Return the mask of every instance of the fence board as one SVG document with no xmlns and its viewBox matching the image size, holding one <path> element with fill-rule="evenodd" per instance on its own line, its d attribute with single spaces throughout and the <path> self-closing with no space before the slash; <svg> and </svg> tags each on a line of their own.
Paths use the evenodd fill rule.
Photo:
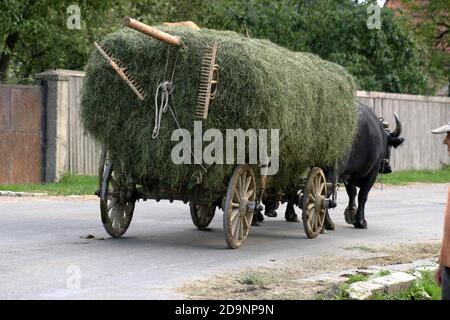
<svg viewBox="0 0 450 320">
<path fill-rule="evenodd" d="M 79 118 L 81 92 L 83 81 L 83 77 L 77 76 L 70 76 L 69 83 L 70 110 L 69 143 L 68 151 L 69 153 L 69 169 L 70 173 L 85 175 L 97 175 L 97 166 L 100 152 L 98 144 L 87 134 L 83 130 L 80 117 Z"/>
<path fill-rule="evenodd" d="M 396 150 L 392 150 L 391 164 L 395 171 L 411 169 L 433 169 L 440 168 L 443 163 L 449 163 L 448 156 L 442 144 L 443 136 L 430 134 L 432 129 L 450 121 L 450 98 L 444 97 L 431 97 L 423 96 L 359 91 L 357 95 L 359 101 L 371 107 L 377 115 L 383 117 L 390 125 L 392 131 L 395 124 L 393 117 L 395 111 L 403 123 L 403 131 L 402 136 L 406 139 L 405 143 Z M 70 77 L 70 117 L 68 158 L 70 162 L 69 169 L 71 173 L 87 175 L 96 175 L 101 149 L 95 141 L 85 133 L 81 126 L 79 117 L 80 99 L 80 94 L 84 77 L 80 73 Z"/>
</svg>

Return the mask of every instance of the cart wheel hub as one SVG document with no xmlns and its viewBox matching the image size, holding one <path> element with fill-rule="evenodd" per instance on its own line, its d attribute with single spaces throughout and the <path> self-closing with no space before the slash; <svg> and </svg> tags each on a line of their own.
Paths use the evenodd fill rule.
<svg viewBox="0 0 450 320">
<path fill-rule="evenodd" d="M 248 205 L 249 201 L 247 199 L 243 198 L 242 197 L 239 205 L 239 212 L 241 216 L 245 215 L 247 213 L 248 209 Z"/>
<path fill-rule="evenodd" d="M 324 197 L 320 195 L 318 197 L 317 195 L 315 202 L 315 206 L 316 210 L 319 210 L 324 208 L 324 205 L 325 197 Z"/>
<path fill-rule="evenodd" d="M 255 212 L 257 203 L 256 202 L 248 201 L 247 206 L 247 213 L 251 213 L 253 214 Z"/>
</svg>

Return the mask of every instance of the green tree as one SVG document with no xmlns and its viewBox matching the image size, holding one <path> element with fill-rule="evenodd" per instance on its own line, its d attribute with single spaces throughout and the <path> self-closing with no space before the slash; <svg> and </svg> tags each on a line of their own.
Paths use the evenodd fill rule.
<svg viewBox="0 0 450 320">
<path fill-rule="evenodd" d="M 126 14 L 151 23 L 162 22 L 175 11 L 170 2 L 163 0 L 145 0 L 137 2 L 130 0 L 79 0 L 74 2 L 65 0 L 0 0 L 0 82 L 6 82 L 24 83 L 32 81 L 32 75 L 47 69 L 62 68 L 79 70 L 83 68 L 93 47 L 92 42 L 121 27 L 121 20 Z M 70 30 L 66 23 L 69 16 L 67 9 L 73 2 L 80 7 L 81 21 L 81 29 Z"/>
<path fill-rule="evenodd" d="M 206 4 L 195 0 L 190 2 L 190 11 L 181 6 L 176 17 L 180 19 L 195 19 L 202 25 L 211 28 L 233 30 L 259 38 L 267 38 L 276 43 L 294 50 L 308 51 L 345 66 L 355 77 L 360 89 L 393 92 L 421 94 L 430 94 L 436 89 L 429 84 L 429 66 L 426 51 L 417 44 L 412 34 L 405 31 L 390 10 L 381 9 L 381 29 L 368 30 L 367 25 L 368 15 L 367 7 L 376 1 L 368 1 L 361 4 L 357 1 L 343 0 L 301 0 L 297 1 L 287 0 L 272 1 L 266 0 L 249 0 L 244 2 L 231 0 L 213 1 Z"/>
<path fill-rule="evenodd" d="M 450 4 L 449 0 L 434 0 L 425 2 L 421 2 L 410 0 L 403 0 L 404 5 L 404 9 L 397 9 L 396 12 L 402 20 L 406 29 L 413 30 L 414 36 L 421 45 L 427 48 L 427 59 L 429 62 L 429 70 L 432 76 L 433 85 L 439 88 L 446 84 L 450 86 L 450 18 L 449 14 Z"/>
<path fill-rule="evenodd" d="M 33 74 L 51 68 L 81 69 L 85 63 L 92 46 L 92 42 L 112 30 L 112 26 L 118 25 L 119 21 L 115 8 L 122 6 L 122 1 L 79 1 L 81 17 L 81 29 L 68 29 L 66 22 L 69 16 L 67 9 L 71 2 L 59 0 L 1 0 L 0 5 L 0 81 L 19 82 L 28 82 Z"/>
<path fill-rule="evenodd" d="M 412 35 L 405 31 L 400 25 L 391 11 L 383 9 L 380 16 L 381 26 L 380 30 L 367 28 L 368 13 L 367 8 L 370 2 L 363 4 L 356 4 L 350 1 L 342 1 L 324 0 L 304 7 L 300 22 L 307 35 L 306 44 L 310 51 L 346 67 L 348 71 L 354 75 L 360 88 L 366 90 L 421 94 L 432 94 L 433 88 L 428 87 L 428 76 L 427 63 L 424 50 L 416 43 Z"/>
<path fill-rule="evenodd" d="M 374 0 L 362 3 L 352 0 L 252 0 L 243 1 L 233 0 L 143 0 L 136 2 L 129 0 L 99 1 L 80 0 L 82 30 L 69 30 L 66 26 L 68 2 L 61 0 L 2 0 L 0 4 L 0 78 L 12 82 L 29 81 L 31 75 L 49 68 L 59 68 L 82 69 L 92 49 L 92 42 L 101 38 L 107 33 L 121 27 L 121 18 L 127 14 L 149 24 L 156 24 L 166 21 L 191 20 L 206 28 L 232 30 L 258 38 L 266 38 L 289 49 L 312 52 L 346 67 L 355 77 L 360 89 L 419 94 L 433 94 L 439 81 L 430 81 L 436 78 L 437 70 L 442 69 L 443 61 L 430 54 L 429 47 L 417 41 L 413 35 L 389 9 L 381 10 L 381 30 L 369 30 L 366 25 L 368 17 L 367 8 Z"/>
</svg>

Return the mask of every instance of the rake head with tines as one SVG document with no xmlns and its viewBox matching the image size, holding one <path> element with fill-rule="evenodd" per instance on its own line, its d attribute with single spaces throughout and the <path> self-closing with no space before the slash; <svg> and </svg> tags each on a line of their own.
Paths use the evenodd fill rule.
<svg viewBox="0 0 450 320">
<path fill-rule="evenodd" d="M 196 114 L 201 118 L 207 120 L 209 105 L 211 100 L 214 99 L 217 89 L 218 80 L 219 72 L 219 66 L 215 63 L 218 45 L 215 42 L 212 47 L 207 48 L 204 53 L 201 66 L 201 70 L 200 83 L 199 87 L 197 105 Z"/>
<path fill-rule="evenodd" d="M 140 100 L 144 100 L 145 97 L 145 93 L 141 86 L 138 84 L 137 80 L 130 76 L 125 65 L 119 60 L 113 57 L 110 51 L 107 48 L 101 47 L 97 42 L 93 42 L 95 47 L 109 63 L 117 73 L 128 85 L 137 96 Z"/>
</svg>

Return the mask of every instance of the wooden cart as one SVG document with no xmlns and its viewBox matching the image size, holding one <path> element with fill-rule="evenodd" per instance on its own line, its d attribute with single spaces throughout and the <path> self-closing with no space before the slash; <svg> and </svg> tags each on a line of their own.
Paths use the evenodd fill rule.
<svg viewBox="0 0 450 320">
<path fill-rule="evenodd" d="M 255 214 L 260 214 L 263 208 L 261 202 L 265 199 L 292 203 L 302 209 L 302 217 L 304 229 L 308 238 L 315 238 L 323 230 L 328 208 L 335 207 L 336 189 L 335 178 L 328 182 L 322 169 L 318 167 L 310 168 L 308 175 L 298 187 L 298 191 L 272 194 L 268 193 L 268 176 L 262 175 L 258 182 L 251 166 L 247 165 L 237 165 L 229 175 L 228 186 L 225 182 L 223 192 L 214 193 L 200 184 L 191 189 L 180 192 L 165 187 L 160 180 L 148 178 L 138 180 L 123 171 L 118 161 L 110 159 L 107 152 L 103 152 L 100 160 L 99 173 L 99 188 L 96 193 L 100 199 L 101 218 L 105 229 L 112 237 L 120 237 L 127 231 L 132 219 L 136 201 L 151 199 L 157 200 L 182 201 L 189 204 L 192 221 L 198 229 L 205 230 L 211 222 L 217 209 L 223 209 L 223 225 L 225 240 L 229 248 L 239 248 L 248 235 Z"/>
</svg>

